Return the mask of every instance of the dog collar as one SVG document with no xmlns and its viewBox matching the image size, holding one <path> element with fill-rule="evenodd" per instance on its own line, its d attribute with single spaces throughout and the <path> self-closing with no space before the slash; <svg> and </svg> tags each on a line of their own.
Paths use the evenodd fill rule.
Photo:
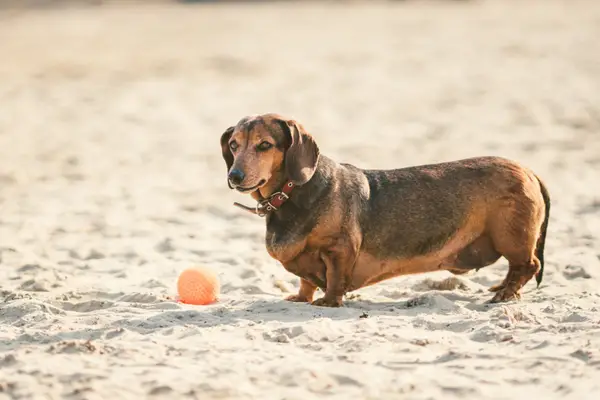
<svg viewBox="0 0 600 400">
<path fill-rule="evenodd" d="M 249 207 L 236 202 L 234 204 L 235 206 L 259 216 L 260 217 L 264 217 L 269 213 L 277 210 L 289 199 L 289 195 L 292 191 L 295 186 L 292 181 L 287 181 L 281 189 L 281 190 L 272 194 L 272 195 L 265 199 L 258 201 L 256 207 Z"/>
</svg>

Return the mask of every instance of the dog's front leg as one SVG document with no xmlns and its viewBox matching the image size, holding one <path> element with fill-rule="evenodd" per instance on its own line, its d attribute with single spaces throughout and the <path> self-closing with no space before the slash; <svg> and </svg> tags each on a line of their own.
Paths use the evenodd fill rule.
<svg viewBox="0 0 600 400">
<path fill-rule="evenodd" d="M 312 305 L 328 307 L 340 307 L 343 301 L 343 297 L 347 290 L 350 280 L 351 270 L 356 260 L 355 251 L 346 248 L 341 251 L 325 251 L 321 253 L 321 258 L 326 267 L 326 291 L 323 297 L 312 302 Z"/>
<path fill-rule="evenodd" d="M 301 278 L 300 283 L 300 288 L 298 294 L 289 296 L 285 299 L 288 301 L 295 302 L 312 302 L 314 294 L 317 288 L 313 283 Z"/>
</svg>

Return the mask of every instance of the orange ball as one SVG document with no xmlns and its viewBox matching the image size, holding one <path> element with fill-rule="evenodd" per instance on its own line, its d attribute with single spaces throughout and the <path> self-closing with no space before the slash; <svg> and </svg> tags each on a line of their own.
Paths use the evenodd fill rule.
<svg viewBox="0 0 600 400">
<path fill-rule="evenodd" d="M 206 268 L 198 267 L 185 269 L 179 276 L 177 283 L 178 294 L 180 302 L 195 305 L 206 305 L 215 302 L 219 294 L 220 286 L 218 279 L 215 273 Z"/>
</svg>

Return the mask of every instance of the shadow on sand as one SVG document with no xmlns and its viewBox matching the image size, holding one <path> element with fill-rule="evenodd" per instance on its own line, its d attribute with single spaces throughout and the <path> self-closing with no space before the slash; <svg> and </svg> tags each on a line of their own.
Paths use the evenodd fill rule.
<svg viewBox="0 0 600 400">
<path fill-rule="evenodd" d="M 244 307 L 236 308 L 234 303 L 225 301 L 204 307 L 182 305 L 174 302 L 165 302 L 148 304 L 151 315 L 144 313 L 137 316 L 119 319 L 101 328 L 87 328 L 38 337 L 30 337 L 25 340 L 17 340 L 10 345 L 4 346 L 4 350 L 9 350 L 19 347 L 17 343 L 30 343 L 52 344 L 68 341 L 91 341 L 118 337 L 126 331 L 136 332 L 143 335 L 155 333 L 160 330 L 178 327 L 190 327 L 207 328 L 226 325 L 233 326 L 244 326 L 267 323 L 274 321 L 288 323 L 300 323 L 318 319 L 327 319 L 335 321 L 382 317 L 411 318 L 426 315 L 442 315 L 461 314 L 460 310 L 486 312 L 498 305 L 474 301 L 473 297 L 468 298 L 457 293 L 432 291 L 420 294 L 407 300 L 389 301 L 373 301 L 358 299 L 345 300 L 343 307 L 337 308 L 318 307 L 303 303 L 292 303 L 279 298 L 274 299 L 259 299 Z M 457 300 L 467 300 L 466 304 L 458 305 Z M 105 312 L 112 307 L 101 310 Z"/>
</svg>

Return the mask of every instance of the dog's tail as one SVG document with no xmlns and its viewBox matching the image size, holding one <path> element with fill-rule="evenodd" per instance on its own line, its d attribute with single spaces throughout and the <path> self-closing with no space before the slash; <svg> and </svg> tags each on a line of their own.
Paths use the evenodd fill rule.
<svg viewBox="0 0 600 400">
<path fill-rule="evenodd" d="M 545 242 L 547 231 L 549 219 L 550 209 L 551 203 L 549 193 L 546 186 L 538 176 L 536 176 L 540 186 L 541 192 L 545 205 L 545 215 L 544 220 L 541 227 L 540 235 L 537 242 L 536 247 L 535 255 L 539 260 L 540 264 L 540 268 L 536 275 L 537 288 L 539 287 L 542 281 L 544 269 L 544 254 Z"/>
</svg>

